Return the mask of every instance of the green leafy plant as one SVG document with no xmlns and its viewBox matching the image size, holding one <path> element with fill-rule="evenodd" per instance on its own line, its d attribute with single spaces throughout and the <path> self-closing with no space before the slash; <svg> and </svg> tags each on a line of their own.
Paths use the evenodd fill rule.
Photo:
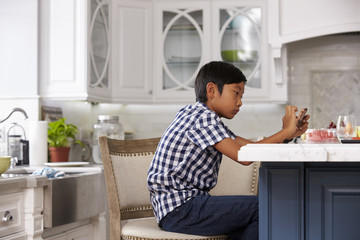
<svg viewBox="0 0 360 240">
<path fill-rule="evenodd" d="M 62 118 L 58 120 L 53 122 L 48 123 L 48 136 L 47 140 L 49 145 L 49 147 L 69 147 L 71 143 L 76 143 L 82 145 L 80 146 L 84 146 L 82 142 L 79 140 L 77 140 L 75 134 L 79 132 L 76 126 L 72 124 L 66 124 L 65 122 L 66 118 Z"/>
</svg>

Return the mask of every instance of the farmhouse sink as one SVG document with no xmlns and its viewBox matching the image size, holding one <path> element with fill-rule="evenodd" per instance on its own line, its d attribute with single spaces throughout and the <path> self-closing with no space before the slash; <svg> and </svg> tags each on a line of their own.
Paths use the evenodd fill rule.
<svg viewBox="0 0 360 240">
<path fill-rule="evenodd" d="M 103 171 L 100 167 L 92 168 L 93 167 L 79 168 L 61 168 L 57 169 L 66 172 L 64 177 L 48 179 L 48 184 L 44 189 L 44 210 L 43 214 L 44 218 L 44 228 L 50 228 L 78 221 L 90 218 L 99 214 L 105 212 L 107 199 L 105 183 Z M 30 176 L 35 169 L 31 168 L 16 168 L 8 171 L 4 177 L 8 178 L 13 177 Z"/>
</svg>

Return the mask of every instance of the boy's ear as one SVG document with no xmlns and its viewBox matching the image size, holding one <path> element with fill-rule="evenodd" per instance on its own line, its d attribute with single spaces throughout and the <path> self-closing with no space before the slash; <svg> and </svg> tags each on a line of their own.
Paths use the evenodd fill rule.
<svg viewBox="0 0 360 240">
<path fill-rule="evenodd" d="M 207 96 L 211 98 L 215 96 L 215 92 L 217 89 L 217 85 L 215 83 L 211 82 L 209 82 L 206 87 L 207 92 Z"/>
</svg>

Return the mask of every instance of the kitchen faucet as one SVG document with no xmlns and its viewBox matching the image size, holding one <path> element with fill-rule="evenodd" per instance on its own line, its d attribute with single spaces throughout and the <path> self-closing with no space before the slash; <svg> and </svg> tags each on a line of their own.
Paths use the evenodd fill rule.
<svg viewBox="0 0 360 240">
<path fill-rule="evenodd" d="M 22 109 L 20 108 L 13 108 L 9 115 L 4 119 L 2 120 L 0 120 L 0 123 L 2 123 L 6 121 L 14 112 L 18 111 L 23 113 L 25 117 L 26 120 L 28 117 L 27 113 Z"/>
</svg>

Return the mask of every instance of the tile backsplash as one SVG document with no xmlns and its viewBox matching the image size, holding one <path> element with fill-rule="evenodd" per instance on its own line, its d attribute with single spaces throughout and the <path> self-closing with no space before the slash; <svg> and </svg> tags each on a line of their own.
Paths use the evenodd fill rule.
<svg viewBox="0 0 360 240">
<path fill-rule="evenodd" d="M 292 43 L 288 44 L 289 80 L 289 102 L 294 105 L 301 106 L 307 106 L 311 115 L 310 124 L 310 128 L 323 128 L 329 126 L 330 120 L 336 123 L 338 115 L 343 114 L 351 114 L 355 116 L 360 124 L 360 109 L 358 105 L 360 98 L 360 34 L 342 34 L 315 38 Z"/>
<path fill-rule="evenodd" d="M 360 109 L 359 105 L 360 99 L 360 70 L 339 70 L 337 71 L 316 71 L 311 73 L 312 87 L 312 116 L 314 125 L 318 128 L 325 126 L 330 123 L 330 119 L 336 124 L 338 114 L 339 115 L 354 115 L 358 120 L 358 124 L 360 124 Z"/>
</svg>

